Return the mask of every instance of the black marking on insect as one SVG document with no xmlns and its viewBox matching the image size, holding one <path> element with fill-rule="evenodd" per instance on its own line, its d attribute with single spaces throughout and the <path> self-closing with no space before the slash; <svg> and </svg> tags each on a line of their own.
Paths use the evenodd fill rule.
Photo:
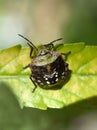
<svg viewBox="0 0 97 130">
<path fill-rule="evenodd" d="M 68 69 L 68 65 L 64 60 L 64 59 L 62 55 L 68 56 L 66 55 L 70 54 L 70 52 L 66 53 L 59 53 L 53 50 L 54 49 L 54 45 L 53 43 L 57 41 L 62 40 L 62 38 L 58 39 L 55 40 L 45 45 L 42 45 L 38 48 L 30 41 L 25 37 L 20 34 L 17 34 L 20 36 L 25 39 L 25 40 L 29 42 L 27 43 L 30 47 L 31 48 L 30 52 L 30 56 L 32 59 L 31 63 L 24 67 L 25 69 L 29 67 L 30 67 L 32 74 L 31 72 L 30 78 L 34 85 L 35 86 L 33 90 L 31 91 L 34 92 L 37 87 L 38 86 L 45 89 L 54 88 L 54 89 L 61 84 L 63 84 L 67 81 L 68 73 L 71 71 Z M 32 56 L 33 49 L 36 53 L 35 56 Z"/>
</svg>

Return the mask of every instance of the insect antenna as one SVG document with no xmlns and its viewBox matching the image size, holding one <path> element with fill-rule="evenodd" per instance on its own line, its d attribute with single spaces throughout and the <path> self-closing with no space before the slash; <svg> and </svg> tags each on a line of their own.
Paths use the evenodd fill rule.
<svg viewBox="0 0 97 130">
<path fill-rule="evenodd" d="M 53 44 L 53 43 L 63 39 L 64 38 L 61 38 L 57 39 L 47 44 Z"/>
<path fill-rule="evenodd" d="M 27 41 L 29 41 L 27 43 L 32 49 L 32 47 L 36 50 L 38 50 L 34 44 L 28 39 L 22 35 L 20 34 L 18 34 L 19 36 L 23 38 Z"/>
<path fill-rule="evenodd" d="M 57 39 L 45 45 L 45 46 L 49 46 L 49 49 L 52 49 L 54 45 L 53 44 L 53 43 L 63 39 L 64 38 L 61 38 Z"/>
</svg>

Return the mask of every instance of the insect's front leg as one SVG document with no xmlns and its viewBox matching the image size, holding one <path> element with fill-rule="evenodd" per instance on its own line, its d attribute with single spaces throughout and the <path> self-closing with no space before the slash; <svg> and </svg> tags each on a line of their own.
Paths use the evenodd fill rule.
<svg viewBox="0 0 97 130">
<path fill-rule="evenodd" d="M 67 56 L 72 53 L 71 52 L 70 50 L 69 52 L 65 53 L 61 53 L 62 55 Z"/>
<path fill-rule="evenodd" d="M 37 87 L 36 83 L 33 81 L 32 76 L 31 74 L 30 77 L 30 78 L 33 84 L 34 84 L 34 89 L 33 87 L 32 93 L 34 93 Z"/>
<path fill-rule="evenodd" d="M 27 41 L 29 41 L 27 43 L 30 47 L 31 48 L 30 53 L 30 58 L 33 58 L 32 54 L 33 50 L 33 47 L 36 51 L 37 49 L 31 41 L 25 37 L 20 34 L 18 34 L 19 36 L 23 38 Z"/>
<path fill-rule="evenodd" d="M 66 53 L 60 53 L 65 56 L 65 60 L 67 60 L 68 55 L 71 54 L 71 51 L 70 51 Z"/>
</svg>

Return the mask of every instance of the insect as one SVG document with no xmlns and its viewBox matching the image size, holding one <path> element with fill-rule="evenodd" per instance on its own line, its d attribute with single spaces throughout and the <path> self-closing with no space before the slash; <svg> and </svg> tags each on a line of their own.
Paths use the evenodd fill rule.
<svg viewBox="0 0 97 130">
<path fill-rule="evenodd" d="M 30 58 L 32 58 L 31 64 L 30 62 L 27 66 L 24 67 L 25 69 L 29 67 L 30 67 L 31 71 L 31 73 L 30 78 L 33 83 L 35 87 L 33 88 L 32 92 L 34 92 L 38 86 L 45 89 L 54 88 L 55 88 L 60 85 L 60 84 L 65 82 L 66 79 L 68 74 L 71 71 L 68 68 L 68 64 L 65 62 L 63 56 L 65 55 L 66 57 L 69 53 L 70 55 L 70 51 L 67 53 L 59 53 L 55 51 L 54 50 L 54 43 L 57 41 L 62 40 L 62 38 L 58 39 L 55 40 L 47 44 L 43 45 L 41 45 L 41 46 L 37 48 L 32 42 L 25 37 L 20 34 L 18 34 L 18 35 L 26 40 L 28 45 L 30 46 Z M 35 51 L 35 56 L 32 56 L 33 51 Z"/>
</svg>

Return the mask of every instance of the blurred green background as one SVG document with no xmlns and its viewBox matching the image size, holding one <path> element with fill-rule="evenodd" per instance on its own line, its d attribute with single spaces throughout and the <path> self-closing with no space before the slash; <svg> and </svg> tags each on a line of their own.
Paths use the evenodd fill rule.
<svg viewBox="0 0 97 130">
<path fill-rule="evenodd" d="M 96 39 L 97 31 L 97 0 L 0 0 L 0 49 L 12 46 L 16 44 L 20 44 L 25 45 L 23 39 L 22 39 L 16 35 L 19 33 L 26 36 L 35 44 L 43 43 L 44 44 L 49 42 L 55 39 L 62 37 L 64 38 L 64 43 L 82 42 L 82 41 L 92 45 L 97 45 L 97 37 Z M 46 111 L 39 110 L 31 108 L 25 108 L 21 110 L 16 99 L 9 89 L 5 85 L 1 83 L 0 86 L 0 130 L 50 130 L 48 129 L 55 130 L 82 130 L 95 130 L 97 127 L 97 113 L 95 107 L 90 110 L 85 100 L 86 107 L 82 109 L 82 103 L 77 103 L 62 109 L 61 110 L 49 109 Z"/>
</svg>

